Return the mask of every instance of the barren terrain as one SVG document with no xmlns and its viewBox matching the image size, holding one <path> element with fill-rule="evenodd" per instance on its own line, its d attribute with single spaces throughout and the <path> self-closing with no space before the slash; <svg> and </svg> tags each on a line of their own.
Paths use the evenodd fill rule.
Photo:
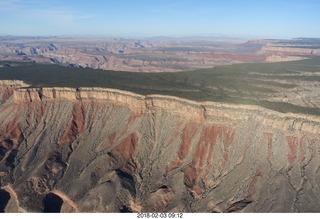
<svg viewBox="0 0 320 219">
<path fill-rule="evenodd" d="M 138 212 L 142 211 L 173 212 L 319 212 L 318 189 L 319 185 L 318 172 L 320 163 L 319 146 L 320 117 L 315 116 L 306 116 L 289 113 L 285 114 L 254 106 L 222 104 L 210 102 L 200 103 L 167 96 L 152 95 L 144 96 L 112 89 L 74 88 L 18 88 L 24 83 L 7 81 L 2 84 L 0 109 L 1 123 L 1 150 L 0 173 L 1 191 L 9 197 L 3 210 L 7 212 L 14 211 L 40 212 L 44 211 L 81 212 Z"/>
<path fill-rule="evenodd" d="M 248 41 L 213 39 L 170 39 L 156 38 L 146 40 L 0 37 L 0 212 L 320 212 L 319 182 L 320 150 L 320 63 L 318 39 L 269 40 L 254 40 Z"/>
<path fill-rule="evenodd" d="M 306 55 L 320 56 L 319 41 L 311 39 L 281 40 L 255 40 L 247 41 L 242 39 L 203 37 L 177 38 L 151 38 L 142 40 L 114 38 L 101 38 L 41 37 L 11 37 L 0 37 L 0 60 L 32 61 L 39 63 L 52 63 L 98 69 L 121 71 L 142 72 L 173 72 L 197 69 L 229 64 L 255 62 L 255 63 L 268 62 L 291 61 L 304 59 Z"/>
</svg>

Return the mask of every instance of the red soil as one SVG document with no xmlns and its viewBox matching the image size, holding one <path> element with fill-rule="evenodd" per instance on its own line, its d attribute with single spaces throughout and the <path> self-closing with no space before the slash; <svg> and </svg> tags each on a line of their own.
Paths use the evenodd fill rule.
<svg viewBox="0 0 320 219">
<path fill-rule="evenodd" d="M 296 156 L 295 155 L 295 149 L 298 144 L 298 142 L 299 142 L 297 137 L 291 136 L 287 136 L 287 140 L 289 149 L 288 154 L 288 162 L 291 164 L 294 160 Z"/>
<path fill-rule="evenodd" d="M 247 196 L 251 198 L 252 198 L 253 195 L 255 190 L 258 179 L 258 177 L 262 177 L 262 174 L 260 170 L 256 170 L 256 172 L 255 174 L 252 178 L 251 182 L 250 182 Z"/>
<path fill-rule="evenodd" d="M 185 176 L 184 181 L 187 186 L 195 191 L 198 195 L 202 193 L 200 188 L 198 185 L 198 179 L 201 172 L 205 169 L 201 179 L 204 183 L 206 181 L 206 177 L 212 167 L 212 160 L 214 151 L 214 147 L 219 137 L 221 139 L 224 146 L 223 159 L 222 168 L 224 166 L 228 158 L 228 149 L 232 142 L 235 136 L 235 130 L 227 127 L 216 125 L 212 125 L 210 126 L 204 126 L 202 130 L 200 138 L 196 146 L 193 156 L 191 164 L 187 166 L 184 170 L 184 174 Z"/>
<path fill-rule="evenodd" d="M 271 156 L 272 146 L 272 142 L 273 134 L 271 133 L 265 133 L 265 135 L 267 138 L 267 159 L 270 160 Z"/>
<path fill-rule="evenodd" d="M 76 102 L 75 104 L 74 102 L 73 108 L 71 113 L 71 117 L 72 119 L 70 120 L 68 125 L 62 137 L 58 142 L 59 145 L 62 145 L 73 142 L 77 137 L 79 133 L 83 132 L 85 129 L 85 113 L 83 104 L 80 102 Z"/>
</svg>

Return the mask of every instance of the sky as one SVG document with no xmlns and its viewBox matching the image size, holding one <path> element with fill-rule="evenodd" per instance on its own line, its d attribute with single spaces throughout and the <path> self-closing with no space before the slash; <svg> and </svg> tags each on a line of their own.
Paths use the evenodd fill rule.
<svg viewBox="0 0 320 219">
<path fill-rule="evenodd" d="M 39 36 L 102 36 L 123 37 L 184 36 L 219 36 L 240 37 L 273 38 L 320 37 L 320 0 L 314 0 L 49 0 L 0 0 L 0 35 Z"/>
</svg>

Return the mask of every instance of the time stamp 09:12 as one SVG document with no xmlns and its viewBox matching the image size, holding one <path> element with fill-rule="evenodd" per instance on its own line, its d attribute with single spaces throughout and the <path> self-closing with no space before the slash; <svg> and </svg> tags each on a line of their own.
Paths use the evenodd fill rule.
<svg viewBox="0 0 320 219">
<path fill-rule="evenodd" d="M 183 213 L 137 213 L 137 218 L 143 219 L 144 218 L 153 218 L 151 219 L 155 218 L 157 219 L 157 218 L 161 219 L 170 218 L 174 219 L 174 218 L 178 219 L 183 218 Z"/>
</svg>

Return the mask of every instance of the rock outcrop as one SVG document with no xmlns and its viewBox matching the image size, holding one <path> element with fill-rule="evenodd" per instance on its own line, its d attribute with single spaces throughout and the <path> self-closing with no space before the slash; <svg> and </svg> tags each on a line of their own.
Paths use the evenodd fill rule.
<svg viewBox="0 0 320 219">
<path fill-rule="evenodd" d="M 271 55 L 266 58 L 266 62 L 279 62 L 294 61 L 306 59 L 307 58 L 296 56 L 291 56 L 275 55 Z"/>
<path fill-rule="evenodd" d="M 48 211 L 75 212 L 144 212 L 148 211 L 167 212 L 320 212 L 320 206 L 318 173 L 320 162 L 320 117 L 295 114 L 285 114 L 254 106 L 224 104 L 209 102 L 195 102 L 168 96 L 151 95 L 145 96 L 112 89 L 90 88 L 23 88 L 7 86 L 7 82 L 1 82 L 0 129 L 0 181 L 1 191 L 6 194 L 7 199 L 1 198 L 4 211 L 19 211 L 38 212 Z M 10 88 L 11 92 L 6 95 L 4 91 Z"/>
<path fill-rule="evenodd" d="M 161 39 L 137 40 L 129 39 L 69 38 L 44 38 L 0 37 L 0 60 L 18 60 L 31 61 L 39 63 L 50 63 L 75 66 L 85 68 L 101 69 L 119 71 L 144 72 L 173 72 L 191 70 L 202 68 L 208 68 L 219 65 L 248 62 L 260 62 L 264 61 L 266 56 L 254 54 L 261 46 L 259 43 L 248 47 L 243 43 L 243 40 L 210 38 L 204 39 L 200 38 L 188 39 L 181 38 L 173 39 Z"/>
<path fill-rule="evenodd" d="M 266 46 L 262 47 L 262 50 L 274 53 L 280 53 L 286 55 L 319 55 L 320 53 L 320 49 L 306 48 L 293 48 L 287 47 L 283 45 L 278 46 L 274 46 L 270 45 L 271 46 Z"/>
</svg>

